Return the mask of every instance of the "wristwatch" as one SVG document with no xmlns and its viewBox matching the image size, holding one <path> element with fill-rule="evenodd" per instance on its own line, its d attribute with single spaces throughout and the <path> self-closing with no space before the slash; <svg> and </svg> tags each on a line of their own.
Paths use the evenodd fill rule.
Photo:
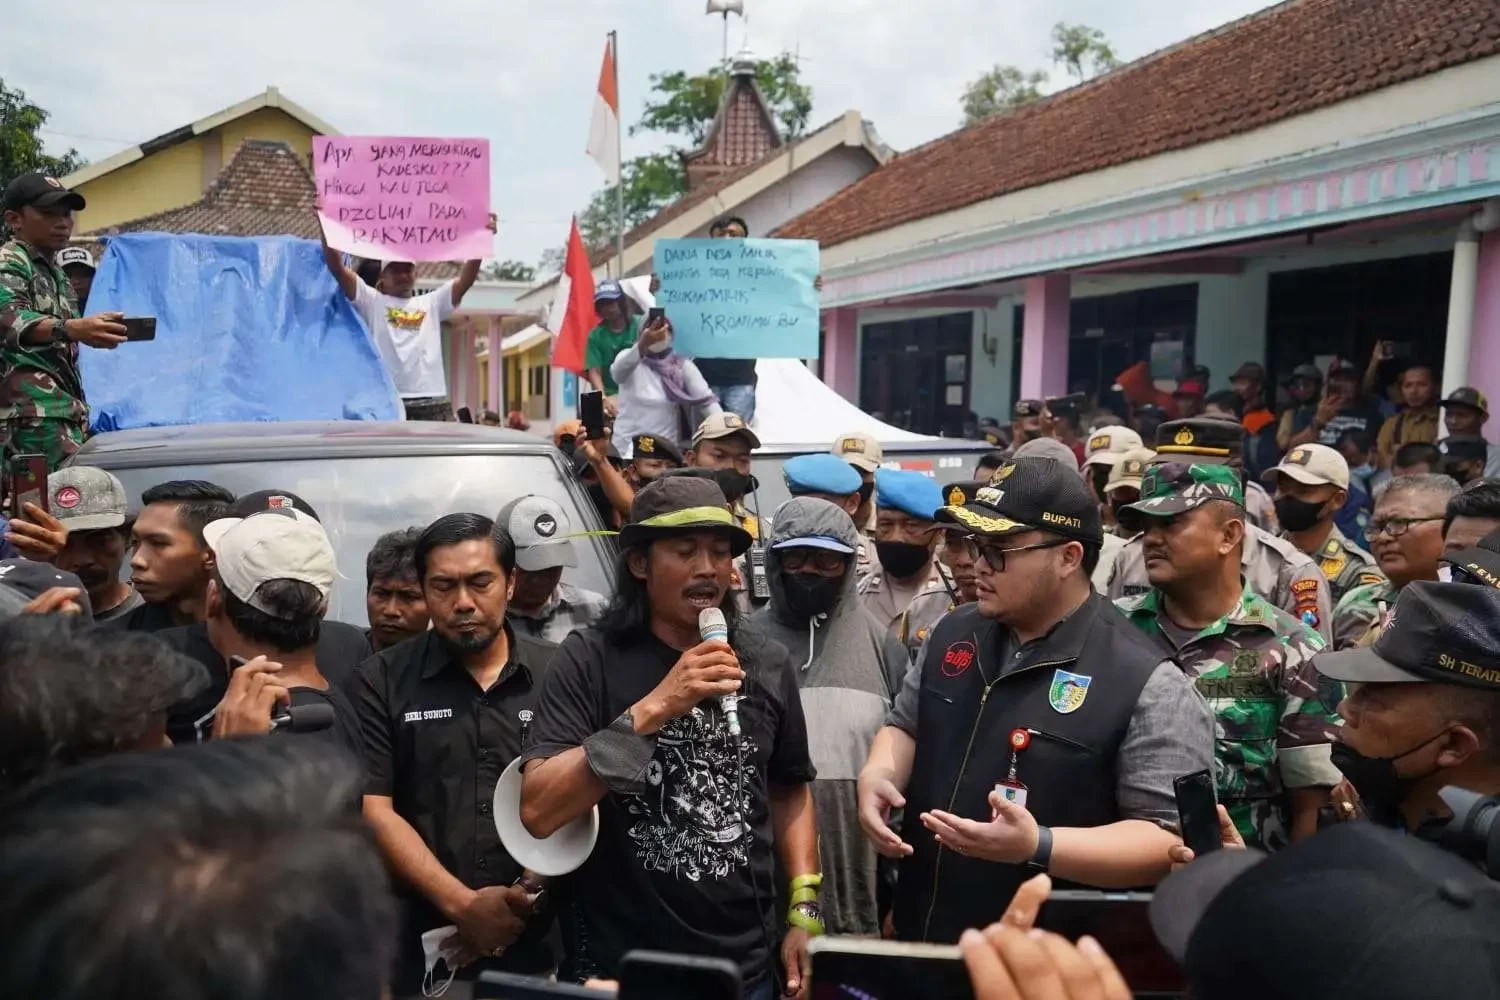
<svg viewBox="0 0 1500 1000">
<path fill-rule="evenodd" d="M 1046 872 L 1049 868 L 1053 842 L 1053 834 L 1048 826 L 1038 826 L 1038 840 L 1035 853 L 1023 866 L 1034 872 Z"/>
</svg>

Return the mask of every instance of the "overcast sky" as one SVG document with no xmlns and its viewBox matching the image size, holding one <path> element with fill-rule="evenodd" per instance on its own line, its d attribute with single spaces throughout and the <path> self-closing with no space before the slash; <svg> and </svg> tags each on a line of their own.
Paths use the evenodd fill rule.
<svg viewBox="0 0 1500 1000">
<path fill-rule="evenodd" d="M 52 152 L 74 147 L 93 161 L 217 111 L 272 86 L 347 134 L 483 136 L 492 141 L 494 206 L 501 219 L 496 256 L 535 263 L 543 250 L 564 242 L 569 218 L 603 181 L 583 150 L 606 31 L 621 31 L 621 113 L 627 125 L 639 116 L 651 73 L 679 69 L 699 72 L 717 63 L 721 45 L 720 19 L 704 15 L 704 0 L 449 0 L 259 0 L 252 4 L 213 4 L 192 0 L 72 0 L 63 19 L 47 4 L 28 4 L 4 19 L 7 58 L 0 77 L 52 113 L 44 138 Z M 1130 60 L 1269 5 L 1261 0 L 867 0 L 745 0 L 749 25 L 730 19 L 731 52 L 746 38 L 758 56 L 797 50 L 814 95 L 813 126 L 857 108 L 893 147 L 906 150 L 957 128 L 963 84 L 998 62 L 1047 69 L 1048 31 L 1058 19 L 1103 29 L 1123 59 Z M 660 148 L 661 136 L 626 138 L 626 157 Z"/>
</svg>

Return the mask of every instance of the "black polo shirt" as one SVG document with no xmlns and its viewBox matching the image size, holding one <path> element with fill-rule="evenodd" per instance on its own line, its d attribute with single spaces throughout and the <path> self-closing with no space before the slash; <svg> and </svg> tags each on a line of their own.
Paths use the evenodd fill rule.
<svg viewBox="0 0 1500 1000">
<path fill-rule="evenodd" d="M 492 799 L 499 776 L 521 752 L 520 711 L 535 711 L 542 679 L 557 646 L 517 635 L 508 629 L 511 657 L 496 683 L 485 692 L 434 630 L 377 653 L 360 667 L 352 688 L 364 741 L 367 775 L 365 794 L 392 797 L 396 812 L 414 828 L 442 866 L 469 888 L 512 885 L 523 871 L 501 845 L 492 814 Z M 397 892 L 405 904 L 398 973 L 393 989 L 398 994 L 420 984 L 422 969 L 420 933 L 450 923 L 424 896 L 397 882 Z M 534 917 L 523 936 L 497 961 L 478 965 L 519 972 L 549 971 L 555 963 L 546 939 L 550 917 Z"/>
</svg>

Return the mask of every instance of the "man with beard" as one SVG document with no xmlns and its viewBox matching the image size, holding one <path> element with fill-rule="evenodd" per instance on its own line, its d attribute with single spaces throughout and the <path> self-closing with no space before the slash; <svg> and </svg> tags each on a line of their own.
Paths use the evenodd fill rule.
<svg viewBox="0 0 1500 1000">
<path fill-rule="evenodd" d="M 50 474 L 48 480 L 50 513 L 67 529 L 67 540 L 62 550 L 51 560 L 58 569 L 75 574 L 84 585 L 96 623 L 122 618 L 145 602 L 132 585 L 120 579 L 130 529 L 128 525 L 128 503 L 122 483 L 108 471 L 90 466 L 69 466 Z"/>
<path fill-rule="evenodd" d="M 1277 518 L 1282 527 L 1281 536 L 1315 560 L 1328 582 L 1336 609 L 1347 592 L 1356 587 L 1381 584 L 1386 581 L 1371 555 L 1348 539 L 1334 521 L 1342 508 L 1350 486 L 1348 465 L 1338 451 L 1318 443 L 1294 447 L 1269 474 L 1275 476 Z M 1368 625 L 1347 613 L 1341 617 L 1336 610 L 1332 624 L 1334 648 L 1344 648 L 1358 639 Z"/>
<path fill-rule="evenodd" d="M 131 529 L 131 582 L 145 603 L 111 625 L 131 631 L 154 631 L 201 622 L 206 618 L 207 585 L 210 578 L 213 557 L 202 533 L 207 523 L 227 515 L 235 497 L 227 489 L 204 480 L 169 481 L 147 489 L 142 495 L 142 507 Z"/>
<path fill-rule="evenodd" d="M 1089 583 L 1101 531 L 1097 507 L 1079 476 L 1053 460 L 1021 458 L 999 470 L 995 485 L 979 490 L 972 503 L 940 510 L 942 520 L 967 529 L 979 569 L 978 602 L 955 610 L 935 627 L 873 746 L 858 782 L 860 824 L 883 856 L 903 859 L 892 913 L 895 935 L 902 940 L 955 941 L 963 930 L 998 920 L 1019 884 L 1043 870 L 1057 880 L 1103 887 L 1139 887 L 1164 877 L 1177 816 L 1172 786 L 1174 777 L 1211 766 L 1212 724 L 1205 707 L 1180 669 L 1130 626 Z M 888 826 L 891 810 L 905 807 L 900 834 Z"/>
<path fill-rule="evenodd" d="M 856 788 L 859 768 L 898 691 L 910 662 L 906 651 L 859 604 L 851 558 L 859 536 L 847 514 L 824 500 L 798 497 L 777 509 L 767 565 L 772 594 L 770 604 L 755 613 L 750 622 L 790 651 L 799 668 L 796 674 L 817 777 L 811 786 L 819 820 L 823 916 L 829 934 L 878 934 L 879 858 L 859 829 Z"/>
<path fill-rule="evenodd" d="M 370 626 L 366 634 L 372 651 L 376 653 L 426 632 L 430 621 L 415 565 L 414 552 L 422 530 L 416 526 L 383 534 L 367 553 L 367 616 Z"/>
<path fill-rule="evenodd" d="M 505 619 L 515 568 L 515 548 L 509 536 L 486 516 L 463 512 L 439 518 L 423 531 L 413 555 L 433 628 L 421 636 L 380 652 L 360 667 L 354 690 L 367 759 L 364 813 L 395 880 L 403 914 L 393 994 L 414 994 L 423 986 L 423 933 L 440 928 L 455 929 L 440 945 L 456 939 L 466 980 L 487 968 L 545 976 L 555 965 L 547 939 L 549 920 L 533 913 L 537 887 L 516 885 L 524 871 L 501 846 L 490 806 L 501 773 L 522 751 L 523 734 L 556 646 L 515 635 Z"/>
<path fill-rule="evenodd" d="M 637 491 L 656 479 L 665 471 L 683 467 L 683 456 L 675 442 L 659 436 L 650 434 L 637 434 L 632 440 L 632 457 L 625 471 L 626 478 L 633 489 Z"/>
<path fill-rule="evenodd" d="M 934 480 L 918 472 L 882 469 L 877 473 L 876 502 L 877 517 L 876 550 L 880 568 L 859 583 L 859 593 L 864 605 L 885 628 L 901 626 L 903 614 L 916 600 L 938 594 L 952 604 L 954 587 L 934 555 L 941 536 L 934 515 L 943 502 L 942 491 Z M 947 611 L 947 605 L 929 607 L 921 619 L 907 619 L 907 634 L 898 635 L 904 646 L 917 630 L 928 629 Z"/>
<path fill-rule="evenodd" d="M 1340 778 L 1329 762 L 1330 742 L 1339 722 L 1334 710 L 1339 693 L 1319 684 L 1310 658 L 1324 647 L 1323 639 L 1309 626 L 1268 603 L 1249 588 L 1243 576 L 1240 552 L 1246 533 L 1243 489 L 1238 476 L 1227 466 L 1170 462 L 1151 467 L 1143 482 L 1140 501 L 1121 511 L 1142 523 L 1143 552 L 1152 590 L 1143 596 L 1121 600 L 1117 605 L 1133 624 L 1182 665 L 1215 714 L 1217 794 L 1247 844 L 1271 851 L 1316 832 L 1318 811 Z"/>
<path fill-rule="evenodd" d="M 501 509 L 496 521 L 509 535 L 517 549 L 514 588 L 507 609 L 507 622 L 517 634 L 557 644 L 575 630 L 589 626 L 602 615 L 608 602 L 604 596 L 562 581 L 563 569 L 578 566 L 573 540 L 574 530 L 562 506 L 543 496 L 528 494 L 513 501 Z"/>
<path fill-rule="evenodd" d="M 716 484 L 696 476 L 665 477 L 638 494 L 631 521 L 622 531 L 616 600 L 598 626 L 573 633 L 561 646 L 542 693 L 535 744 L 527 751 L 520 819 L 534 836 L 545 837 L 598 808 L 599 834 L 592 854 L 562 887 L 575 919 L 568 925 L 563 978 L 617 977 L 624 952 L 644 948 L 728 958 L 740 966 L 747 1000 L 771 1000 L 783 987 L 792 995 L 802 987 L 807 937 L 822 930 L 816 817 L 809 783 L 815 778 L 794 664 L 785 648 L 751 628 L 731 628 L 727 641 L 702 637 L 699 615 L 712 607 L 731 613 L 732 558 L 750 547 L 749 533 L 735 523 Z M 778 871 L 792 900 L 781 952 L 788 976 L 778 982 L 768 947 L 775 936 Z M 739 695 L 737 714 L 727 718 L 722 698 Z"/>
</svg>

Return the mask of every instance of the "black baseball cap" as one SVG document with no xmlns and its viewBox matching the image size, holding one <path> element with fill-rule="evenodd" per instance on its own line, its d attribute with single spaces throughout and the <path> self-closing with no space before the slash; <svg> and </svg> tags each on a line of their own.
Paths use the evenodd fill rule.
<svg viewBox="0 0 1500 1000">
<path fill-rule="evenodd" d="M 38 172 L 29 172 L 17 176 L 6 186 L 3 197 L 5 210 L 17 210 L 28 205 L 45 208 L 61 205 L 73 211 L 81 211 L 87 206 L 83 196 L 64 187 L 60 181 Z"/>
<path fill-rule="evenodd" d="M 244 518 L 270 510 L 297 510 L 316 520 L 321 521 L 319 515 L 309 503 L 289 491 L 272 489 L 259 491 L 241 496 L 229 508 L 228 517 Z"/>
<path fill-rule="evenodd" d="M 1482 436 L 1456 433 L 1437 442 L 1437 446 L 1445 461 L 1487 461 L 1488 443 Z"/>
<path fill-rule="evenodd" d="M 684 463 L 683 455 L 676 443 L 666 438 L 650 434 L 637 434 L 632 440 L 632 457 L 643 459 L 660 459 L 668 461 L 679 467 Z"/>
<path fill-rule="evenodd" d="M 1475 547 L 1445 555 L 1440 559 L 1454 568 L 1454 582 L 1480 584 L 1500 589 L 1500 528 L 1482 537 Z"/>
<path fill-rule="evenodd" d="M 1476 388 L 1470 387 L 1459 387 L 1452 391 L 1439 405 L 1444 406 L 1455 406 L 1471 408 L 1478 411 L 1485 416 L 1489 416 L 1486 396 Z"/>
<path fill-rule="evenodd" d="M 18 615 L 28 603 L 52 588 L 72 588 L 79 591 L 74 601 L 80 608 L 83 620 L 92 620 L 92 611 L 86 589 L 75 574 L 57 569 L 50 564 L 23 558 L 0 561 L 0 623 Z"/>
<path fill-rule="evenodd" d="M 1025 531 L 1042 530 L 1089 544 L 1099 544 L 1102 540 L 1102 527 L 1098 506 L 1077 471 L 1049 458 L 1019 458 L 1002 465 L 995 473 L 989 484 L 977 490 L 974 496 L 961 505 L 948 504 L 938 509 L 936 519 L 987 537 L 1003 537 Z M 945 500 L 950 499 L 951 486 L 945 490 Z"/>
<path fill-rule="evenodd" d="M 1500 589 L 1453 582 L 1415 581 L 1403 587 L 1384 630 L 1371 646 L 1315 654 L 1312 664 L 1321 674 L 1333 680 L 1364 683 L 1438 683 L 1500 691 Z"/>
<path fill-rule="evenodd" d="M 1150 922 L 1163 948 L 1183 965 L 1191 995 L 1224 1000 L 1263 1000 L 1274 997 L 1316 997 L 1320 1000 L 1364 1000 L 1376 997 L 1466 997 L 1491 994 L 1500 960 L 1500 887 L 1467 861 L 1418 839 L 1368 822 L 1351 822 L 1334 827 L 1269 856 L 1257 850 L 1226 849 L 1210 853 L 1171 875 L 1157 887 L 1150 905 Z"/>
</svg>

